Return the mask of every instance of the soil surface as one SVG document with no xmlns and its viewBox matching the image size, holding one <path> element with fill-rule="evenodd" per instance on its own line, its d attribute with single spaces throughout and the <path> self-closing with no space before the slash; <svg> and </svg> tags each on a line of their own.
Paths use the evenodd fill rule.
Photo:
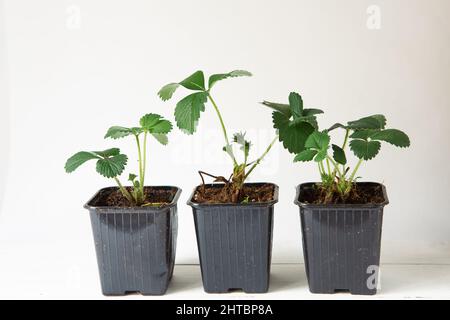
<svg viewBox="0 0 450 320">
<path fill-rule="evenodd" d="M 216 204 L 229 203 L 233 203 L 230 198 L 230 193 L 226 189 L 226 185 L 217 184 L 215 185 L 203 185 L 197 188 L 193 198 L 193 202 L 200 203 Z M 259 203 L 268 202 L 273 200 L 274 196 L 275 189 L 273 185 L 269 184 L 263 184 L 261 185 L 245 185 L 243 187 L 237 203 Z"/>
<path fill-rule="evenodd" d="M 176 189 L 155 189 L 151 187 L 144 188 L 145 201 L 143 206 L 160 207 L 169 204 L 172 200 L 176 193 Z M 109 192 L 100 197 L 98 201 L 95 204 L 95 206 L 120 207 L 132 207 L 130 203 L 122 194 L 118 188 L 112 192 Z M 128 191 L 132 192 L 132 188 L 127 187 Z"/>
<path fill-rule="evenodd" d="M 324 191 L 319 184 L 314 185 L 311 187 L 306 188 L 301 191 L 299 199 L 302 203 L 315 204 L 379 204 L 385 201 L 382 188 L 380 185 L 372 184 L 366 184 L 362 183 L 360 184 L 355 184 L 355 186 L 350 193 L 348 199 L 344 202 L 338 194 L 334 195 L 332 200 L 327 202 L 324 201 L 325 195 Z"/>
</svg>

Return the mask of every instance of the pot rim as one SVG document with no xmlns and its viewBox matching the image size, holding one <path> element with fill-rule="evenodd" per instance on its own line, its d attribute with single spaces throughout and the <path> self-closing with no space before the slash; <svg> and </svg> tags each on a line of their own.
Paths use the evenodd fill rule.
<svg viewBox="0 0 450 320">
<path fill-rule="evenodd" d="M 385 185 L 380 183 L 367 181 L 369 182 L 358 182 L 355 184 L 372 184 L 376 185 L 381 186 L 383 195 L 384 201 L 380 203 L 372 204 L 366 203 L 368 204 L 315 204 L 307 203 L 299 201 L 300 193 L 303 188 L 316 184 L 321 182 L 310 182 L 299 184 L 296 188 L 296 195 L 294 203 L 302 208 L 376 208 L 383 207 L 390 203 L 387 194 Z"/>
<path fill-rule="evenodd" d="M 252 185 L 264 185 L 266 184 L 274 186 L 274 190 L 273 199 L 270 201 L 254 203 L 197 203 L 192 201 L 193 198 L 197 190 L 201 185 L 196 186 L 188 199 L 187 204 L 188 205 L 194 208 L 202 208 L 206 207 L 210 208 L 215 207 L 235 207 L 239 206 L 258 207 L 268 207 L 272 206 L 278 202 L 279 192 L 279 186 L 273 183 L 263 182 L 255 182 L 253 183 L 243 183 L 247 186 Z M 205 186 L 215 186 L 224 185 L 221 183 L 213 183 L 209 184 L 205 184 Z"/>
<path fill-rule="evenodd" d="M 90 200 L 83 206 L 90 211 L 96 211 L 100 213 L 107 211 L 109 214 L 112 211 L 117 211 L 117 213 L 136 212 L 156 212 L 163 211 L 176 206 L 182 191 L 182 189 L 178 187 L 174 186 L 146 186 L 143 188 L 164 189 L 175 189 L 176 191 L 175 195 L 170 203 L 161 207 L 132 207 L 103 206 L 92 206 L 91 204 L 93 200 L 97 197 L 103 192 L 110 190 L 116 190 L 120 188 L 112 186 L 114 187 L 107 187 L 103 188 L 96 192 L 94 196 L 90 198 Z"/>
</svg>

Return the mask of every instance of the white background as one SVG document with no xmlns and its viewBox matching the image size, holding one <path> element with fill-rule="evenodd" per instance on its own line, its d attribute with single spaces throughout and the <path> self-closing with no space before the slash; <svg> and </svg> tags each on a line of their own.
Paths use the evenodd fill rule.
<svg viewBox="0 0 450 320">
<path fill-rule="evenodd" d="M 3 1 L 0 1 L 0 73 L 0 144 L 1 148 L 0 165 L 0 206 L 6 184 L 5 182 L 7 169 L 7 165 L 9 153 L 9 107 L 8 102 L 9 89 L 7 79 L 8 78 L 7 71 L 6 49 L 5 40 L 5 29 L 4 12 Z"/>
<path fill-rule="evenodd" d="M 199 68 L 209 74 L 241 69 L 252 71 L 254 78 L 230 79 L 217 84 L 214 94 L 230 129 L 247 131 L 253 138 L 254 156 L 262 152 L 274 135 L 270 112 L 256 103 L 263 100 L 286 101 L 290 90 L 303 94 L 306 107 L 323 108 L 327 113 L 319 118 L 324 127 L 375 113 L 386 114 L 390 126 L 407 131 L 412 141 L 411 149 L 401 150 L 383 144 L 380 156 L 362 166 L 360 173 L 365 180 L 383 182 L 387 187 L 390 203 L 385 212 L 382 247 L 383 263 L 450 263 L 449 137 L 450 65 L 450 2 L 446 0 L 418 0 L 226 1 L 194 0 L 190 1 L 22 0 L 0 1 L 0 194 L 5 188 L 0 217 L 0 269 L 23 270 L 23 281 L 57 287 L 61 283 L 82 283 L 96 276 L 97 269 L 89 218 L 82 206 L 98 189 L 112 184 L 96 174 L 92 164 L 71 175 L 64 174 L 64 161 L 75 152 L 119 146 L 135 160 L 134 141 L 105 141 L 102 137 L 110 125 L 132 126 L 144 113 L 159 113 L 172 120 L 175 100 L 164 103 L 155 95 L 162 85 L 182 79 Z M 148 183 L 155 185 L 176 185 L 184 189 L 179 204 L 179 234 L 177 264 L 199 263 L 191 209 L 185 204 L 192 190 L 200 182 L 196 170 L 226 175 L 231 170 L 227 158 L 220 150 L 223 144 L 215 114 L 209 104 L 195 136 L 187 136 L 176 129 L 170 136 L 171 143 L 165 148 L 151 141 Z M 300 226 L 297 207 L 293 203 L 296 184 L 319 179 L 315 165 L 293 164 L 291 155 L 278 145 L 251 180 L 274 182 L 280 186 L 280 199 L 276 206 L 273 254 L 274 262 L 302 262 Z M 367 25 L 369 5 L 377 5 L 381 10 L 381 30 L 371 30 Z M 128 171 L 136 172 L 136 161 L 130 161 Z"/>
</svg>

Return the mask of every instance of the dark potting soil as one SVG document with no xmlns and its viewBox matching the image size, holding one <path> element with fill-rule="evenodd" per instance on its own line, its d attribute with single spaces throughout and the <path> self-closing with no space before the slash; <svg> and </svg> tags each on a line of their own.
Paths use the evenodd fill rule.
<svg viewBox="0 0 450 320">
<path fill-rule="evenodd" d="M 193 202 L 200 203 L 214 204 L 233 203 L 230 198 L 230 192 L 226 189 L 226 185 L 224 184 L 222 185 L 216 185 L 212 186 L 208 185 L 203 185 L 197 188 L 193 198 Z M 273 185 L 269 184 L 264 184 L 262 185 L 245 185 L 243 187 L 237 203 L 261 203 L 268 202 L 273 200 L 274 196 L 275 189 Z"/>
<path fill-rule="evenodd" d="M 144 190 L 145 200 L 143 206 L 161 207 L 170 203 L 174 197 L 176 193 L 176 188 L 166 189 L 157 189 L 150 187 L 145 187 Z M 95 206 L 120 207 L 132 207 L 129 201 L 124 197 L 119 189 L 107 193 L 100 197 Z M 132 192 L 132 188 L 127 187 L 128 191 Z"/>
<path fill-rule="evenodd" d="M 299 199 L 302 203 L 315 204 L 379 204 L 385 201 L 382 188 L 380 185 L 370 184 L 355 184 L 348 197 L 344 202 L 337 192 L 330 201 L 325 201 L 325 194 L 324 189 L 321 188 L 320 184 L 313 185 L 313 187 L 306 188 L 301 191 Z"/>
</svg>

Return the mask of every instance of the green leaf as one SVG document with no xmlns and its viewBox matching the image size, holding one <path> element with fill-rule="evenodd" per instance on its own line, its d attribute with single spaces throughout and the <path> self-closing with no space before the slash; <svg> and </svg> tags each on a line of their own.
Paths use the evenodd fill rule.
<svg viewBox="0 0 450 320">
<path fill-rule="evenodd" d="M 369 160 L 374 158 L 378 153 L 382 144 L 378 141 L 366 141 L 357 139 L 350 141 L 350 148 L 356 156 L 360 159 Z"/>
<path fill-rule="evenodd" d="M 134 127 L 130 128 L 132 134 L 136 136 L 140 135 L 143 131 L 144 130 L 140 127 Z"/>
<path fill-rule="evenodd" d="M 327 153 L 330 141 L 330 137 L 327 133 L 323 132 L 315 131 L 310 135 L 306 141 L 305 146 L 305 148 L 315 150 L 317 153 L 314 159 L 314 161 L 319 162 L 323 161 L 327 156 Z"/>
<path fill-rule="evenodd" d="M 193 90 L 199 90 L 203 91 L 207 89 L 205 89 L 205 83 L 204 74 L 202 71 L 198 71 L 193 74 L 179 83 L 179 84 L 188 89 Z"/>
<path fill-rule="evenodd" d="M 292 121 L 290 125 L 293 126 L 297 125 L 297 124 L 302 122 L 306 122 L 310 124 L 317 130 L 318 130 L 318 125 L 317 118 L 314 116 L 305 116 L 307 117 L 302 116 Z"/>
<path fill-rule="evenodd" d="M 303 101 L 301 100 L 301 96 L 295 93 L 291 93 L 290 97 L 290 101 L 294 106 L 295 111 L 297 114 L 294 118 L 294 119 L 291 125 L 295 125 L 301 122 L 307 122 L 311 124 L 315 129 L 318 129 L 317 119 L 315 115 L 323 113 L 323 111 L 318 109 L 303 109 Z M 285 104 L 276 103 L 265 101 L 263 101 L 262 104 L 275 110 L 283 114 L 289 119 L 293 114 L 291 105 Z M 302 109 L 300 117 L 298 114 Z"/>
<path fill-rule="evenodd" d="M 167 145 L 168 143 L 168 138 L 166 134 L 162 134 L 154 133 L 152 135 L 157 141 L 163 145 Z"/>
<path fill-rule="evenodd" d="M 357 130 L 353 132 L 350 136 L 350 138 L 355 139 L 369 140 L 376 131 L 377 133 L 377 130 L 371 129 L 367 129 L 365 130 Z"/>
<path fill-rule="evenodd" d="M 137 177 L 137 175 L 133 174 L 129 174 L 129 176 L 128 181 L 133 182 L 134 182 L 134 181 Z"/>
<path fill-rule="evenodd" d="M 313 116 L 319 114 L 323 114 L 324 112 L 322 110 L 318 109 L 305 108 L 303 111 L 302 115 L 305 117 Z"/>
<path fill-rule="evenodd" d="M 113 148 L 102 151 L 90 152 L 80 152 L 71 157 L 67 162 L 65 168 L 68 173 L 75 171 L 81 165 L 90 160 L 97 160 L 97 172 L 104 176 L 108 178 L 113 178 L 121 174 L 124 169 L 128 159 L 126 155 L 120 154 L 120 150 L 116 148 Z"/>
<path fill-rule="evenodd" d="M 294 157 L 294 162 L 307 162 L 313 160 L 314 157 L 316 156 L 317 152 L 316 150 L 308 149 L 306 150 L 305 150 L 296 155 L 295 159 Z"/>
<path fill-rule="evenodd" d="M 68 159 L 65 165 L 65 171 L 68 173 L 74 172 L 75 170 L 86 162 L 90 160 L 96 159 L 100 159 L 100 157 L 96 154 L 92 152 L 87 152 L 83 151 L 77 153 Z"/>
<path fill-rule="evenodd" d="M 305 148 L 305 143 L 310 134 L 314 132 L 314 127 L 309 123 L 305 122 L 301 122 L 291 127 L 291 122 L 287 116 L 282 113 L 278 112 L 273 112 L 273 120 L 274 128 L 279 130 L 279 140 L 283 142 L 283 146 L 290 152 L 296 154 L 302 152 Z"/>
<path fill-rule="evenodd" d="M 172 125 L 170 121 L 163 119 L 160 115 L 154 114 L 151 113 L 144 116 L 140 119 L 140 124 L 143 130 L 152 133 L 162 134 L 166 134 L 170 132 L 172 129 Z"/>
<path fill-rule="evenodd" d="M 107 178 L 114 178 L 121 175 L 124 170 L 128 160 L 127 156 L 123 154 L 121 154 L 108 158 L 98 160 L 96 168 L 98 173 Z"/>
<path fill-rule="evenodd" d="M 356 130 L 361 129 L 384 129 L 384 128 L 386 124 L 386 118 L 382 115 L 372 115 L 374 116 L 365 117 L 355 121 L 352 121 L 348 122 L 348 128 Z"/>
<path fill-rule="evenodd" d="M 316 130 L 318 130 L 319 129 L 317 119 L 315 116 L 310 116 L 306 117 L 302 117 L 303 121 L 310 123 L 315 129 Z"/>
<path fill-rule="evenodd" d="M 327 150 L 325 149 L 319 151 L 314 159 L 315 160 L 313 161 L 320 162 L 326 159 L 327 155 Z"/>
<path fill-rule="evenodd" d="M 371 137 L 371 139 L 376 140 L 384 141 L 398 147 L 409 147 L 410 145 L 410 140 L 408 136 L 403 132 L 399 130 L 395 129 L 387 129 L 385 130 L 379 131 L 374 133 Z"/>
<path fill-rule="evenodd" d="M 151 114 L 147 114 L 142 117 L 141 116 L 140 123 L 141 127 L 145 130 L 149 130 L 155 126 L 157 126 L 161 120 L 162 117 L 161 116 L 156 114 L 150 113 Z"/>
<path fill-rule="evenodd" d="M 166 85 L 158 92 L 158 96 L 164 101 L 171 99 L 174 93 L 177 89 L 179 86 L 179 84 L 177 83 L 171 83 Z"/>
<path fill-rule="evenodd" d="M 383 115 L 379 114 L 378 115 L 374 115 L 370 116 L 378 120 L 380 124 L 381 129 L 384 129 L 386 125 L 387 121 L 385 116 Z"/>
<path fill-rule="evenodd" d="M 332 145 L 333 153 L 333 157 L 336 162 L 340 164 L 345 165 L 347 162 L 345 151 L 340 147 L 334 144 Z"/>
<path fill-rule="evenodd" d="M 219 81 L 229 78 L 236 77 L 242 77 L 246 76 L 248 77 L 253 75 L 249 72 L 244 70 L 235 70 L 231 72 L 223 74 L 215 74 L 210 76 L 209 81 L 209 89 L 211 89 L 216 82 Z"/>
<path fill-rule="evenodd" d="M 178 102 L 175 111 L 175 117 L 178 127 L 183 130 L 188 134 L 192 134 L 195 132 L 200 115 L 205 109 L 205 104 L 207 100 L 207 93 L 203 92 L 199 92 L 190 95 Z"/>
<path fill-rule="evenodd" d="M 116 148 L 112 148 L 102 151 L 94 151 L 93 153 L 101 157 L 105 157 L 103 158 L 115 156 L 120 154 L 120 149 Z"/>
<path fill-rule="evenodd" d="M 403 132 L 399 130 L 395 129 L 388 129 L 382 130 L 368 129 L 366 130 L 358 130 L 353 133 L 349 138 L 356 139 L 360 139 L 368 141 L 369 139 L 371 140 L 384 141 L 394 145 L 398 147 L 410 147 L 410 140 L 408 136 Z"/>
<path fill-rule="evenodd" d="M 248 158 L 251 146 L 252 145 L 250 141 L 245 141 L 244 145 L 241 148 L 241 149 L 244 153 L 244 155 L 246 159 Z"/>
<path fill-rule="evenodd" d="M 133 134 L 133 132 L 131 128 L 129 128 L 118 126 L 114 126 L 110 128 L 109 128 L 104 138 L 106 139 L 107 138 L 117 139 L 121 138 L 126 137 Z"/>
<path fill-rule="evenodd" d="M 292 116 L 291 109 L 290 105 L 286 104 L 275 103 L 266 101 L 263 101 L 262 104 L 275 110 L 282 113 L 289 118 Z M 308 109 L 304 108 L 303 111 L 302 116 L 302 120 L 303 118 L 307 121 L 305 122 L 310 122 L 312 125 L 314 122 L 316 127 L 317 125 L 317 121 L 315 115 L 324 113 L 322 110 L 318 109 Z"/>
<path fill-rule="evenodd" d="M 338 128 L 342 128 L 346 129 L 347 127 L 340 123 L 336 123 L 328 129 L 325 131 L 329 132 Z"/>
<path fill-rule="evenodd" d="M 328 149 L 330 141 L 330 137 L 328 134 L 323 132 L 316 131 L 310 135 L 306 141 L 305 146 L 306 148 L 310 149 L 314 149 L 319 151 L 326 150 Z"/>
<path fill-rule="evenodd" d="M 263 101 L 262 104 L 275 110 L 281 113 L 288 118 L 290 118 L 292 115 L 290 107 L 288 104 L 282 104 L 265 101 Z"/>
<path fill-rule="evenodd" d="M 289 96 L 289 103 L 292 115 L 293 115 L 294 120 L 303 116 L 303 102 L 301 97 L 298 93 L 292 92 L 291 92 Z"/>
</svg>

